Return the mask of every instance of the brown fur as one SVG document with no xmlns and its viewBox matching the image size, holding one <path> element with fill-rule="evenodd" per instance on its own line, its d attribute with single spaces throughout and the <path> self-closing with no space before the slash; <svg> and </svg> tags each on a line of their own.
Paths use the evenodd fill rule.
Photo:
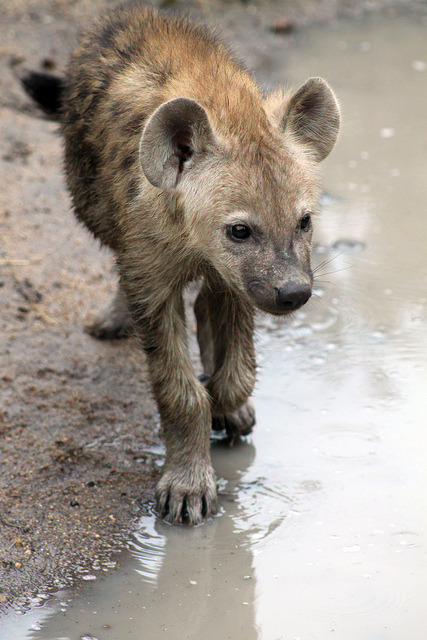
<svg viewBox="0 0 427 640">
<path fill-rule="evenodd" d="M 334 96 L 324 81 L 312 78 L 297 93 L 263 95 L 255 81 L 218 38 L 185 20 L 138 7 L 118 10 L 98 23 L 84 38 L 71 59 L 65 82 L 62 114 L 67 178 L 76 215 L 100 240 L 116 252 L 120 277 L 119 292 L 109 311 L 91 331 L 99 337 L 114 335 L 128 328 L 131 319 L 147 355 L 152 386 L 159 408 L 166 447 L 166 462 L 157 492 L 160 513 L 171 521 L 197 523 L 216 511 L 216 487 L 209 451 L 210 424 L 227 427 L 231 436 L 249 432 L 255 419 L 249 399 L 255 382 L 253 319 L 255 306 L 279 315 L 301 306 L 310 295 L 312 279 L 310 263 L 312 221 L 306 216 L 316 211 L 318 192 L 315 163 L 327 155 L 335 142 L 340 117 Z M 187 345 L 182 289 L 188 281 L 201 277 L 205 280 L 196 303 L 199 343 L 207 380 L 203 385 L 193 373 Z M 236 224 L 250 229 L 249 238 L 235 238 Z"/>
</svg>

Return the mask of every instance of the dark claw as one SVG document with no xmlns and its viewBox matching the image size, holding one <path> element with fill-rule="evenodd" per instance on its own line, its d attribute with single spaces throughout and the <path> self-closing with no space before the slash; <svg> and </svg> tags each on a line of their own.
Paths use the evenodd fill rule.
<svg viewBox="0 0 427 640">
<path fill-rule="evenodd" d="M 187 496 L 185 496 L 183 500 L 181 513 L 182 523 L 187 524 L 189 523 L 189 515 L 187 507 Z"/>
<path fill-rule="evenodd" d="M 168 515 L 169 511 L 170 496 L 170 492 L 168 492 L 167 497 L 165 502 L 161 513 L 161 517 L 164 518 Z"/>
<path fill-rule="evenodd" d="M 225 416 L 213 416 L 212 419 L 212 429 L 215 431 L 220 432 L 225 430 L 226 428 L 226 420 Z"/>
<path fill-rule="evenodd" d="M 207 501 L 205 496 L 203 494 L 202 499 L 202 517 L 205 518 L 207 514 Z"/>
</svg>

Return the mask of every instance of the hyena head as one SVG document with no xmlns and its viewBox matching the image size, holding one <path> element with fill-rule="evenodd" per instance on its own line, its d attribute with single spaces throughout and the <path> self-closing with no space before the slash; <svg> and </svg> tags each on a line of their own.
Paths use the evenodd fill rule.
<svg viewBox="0 0 427 640">
<path fill-rule="evenodd" d="M 282 315 L 301 307 L 310 298 L 313 278 L 310 264 L 313 218 L 317 208 L 319 191 L 315 165 L 329 154 L 335 142 L 339 127 L 339 110 L 334 94 L 323 80 L 313 77 L 292 95 L 273 94 L 265 99 L 254 113 L 243 114 L 237 125 L 223 113 L 222 127 L 209 111 L 190 98 L 173 99 L 160 106 L 146 123 L 140 145 L 140 160 L 147 179 L 156 187 L 175 191 L 186 230 L 189 247 L 218 272 L 228 286 L 244 294 L 256 307 L 273 314 Z"/>
</svg>

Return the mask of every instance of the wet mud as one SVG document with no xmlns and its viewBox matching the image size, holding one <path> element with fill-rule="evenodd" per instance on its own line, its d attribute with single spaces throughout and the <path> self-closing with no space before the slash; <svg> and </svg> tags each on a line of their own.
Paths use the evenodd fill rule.
<svg viewBox="0 0 427 640">
<path fill-rule="evenodd" d="M 234 34 L 236 47 L 266 84 L 298 83 L 313 74 L 326 77 L 342 100 L 344 126 L 339 145 L 322 168 L 326 190 L 315 243 L 316 285 L 313 301 L 286 323 L 259 318 L 257 337 L 260 371 L 256 394 L 258 422 L 253 438 L 232 449 L 213 441 L 213 458 L 219 479 L 222 514 L 194 530 L 161 524 L 152 512 L 153 489 L 164 455 L 157 434 L 157 413 L 148 389 L 144 362 L 131 339 L 109 343 L 95 341 L 81 328 L 109 299 L 115 285 L 113 262 L 72 219 L 61 173 L 61 146 L 56 124 L 43 119 L 22 92 L 16 79 L 17 67 L 62 66 L 73 43 L 80 16 L 75 5 L 59 3 L 48 13 L 41 4 L 33 14 L 15 2 L 2 9 L 2 65 L 0 233 L 1 368 L 0 375 L 0 605 L 15 604 L 0 620 L 0 638 L 85 638 L 112 639 L 150 637 L 229 638 L 336 637 L 422 640 L 427 632 L 422 585 L 426 520 L 425 433 L 426 274 L 425 153 L 420 135 L 426 110 L 425 24 L 419 14 L 373 15 L 343 24 L 323 10 L 327 25 L 276 33 L 270 27 L 279 13 L 271 4 L 259 18 L 251 6 L 227 6 L 224 30 Z M 258 19 L 265 28 L 254 48 L 248 40 Z M 76 3 L 82 14 L 96 12 L 94 4 Z M 321 20 L 307 9 L 306 22 Z M 73 590 L 63 591 L 78 576 Z"/>
</svg>

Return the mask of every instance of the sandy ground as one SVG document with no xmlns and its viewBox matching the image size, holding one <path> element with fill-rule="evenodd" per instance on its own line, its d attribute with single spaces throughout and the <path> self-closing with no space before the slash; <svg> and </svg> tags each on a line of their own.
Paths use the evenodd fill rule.
<svg viewBox="0 0 427 640">
<path fill-rule="evenodd" d="M 132 339 L 107 343 L 94 341 L 82 328 L 111 297 L 115 282 L 113 259 L 73 220 L 61 172 L 61 143 L 56 123 L 46 120 L 20 88 L 18 77 L 24 68 L 61 71 L 74 44 L 81 23 L 116 3 L 98 0 L 63 0 L 49 1 L 5 0 L 0 7 L 0 472 L 0 610 L 12 604 L 24 609 L 32 594 L 41 589 L 65 585 L 90 567 L 95 560 L 105 561 L 124 544 L 138 517 L 152 505 L 158 471 L 150 450 L 158 445 L 156 408 L 147 385 L 145 361 Z M 384 0 L 366 3 L 353 0 L 293 0 L 289 2 L 175 2 L 168 0 L 163 5 L 189 9 L 211 24 L 220 24 L 225 35 L 252 68 L 266 68 L 270 49 L 290 46 L 300 30 L 313 23 L 332 24 L 339 18 L 361 19 L 365 10 L 391 9 L 397 3 Z M 400 2 L 415 12 L 419 3 Z"/>
</svg>

